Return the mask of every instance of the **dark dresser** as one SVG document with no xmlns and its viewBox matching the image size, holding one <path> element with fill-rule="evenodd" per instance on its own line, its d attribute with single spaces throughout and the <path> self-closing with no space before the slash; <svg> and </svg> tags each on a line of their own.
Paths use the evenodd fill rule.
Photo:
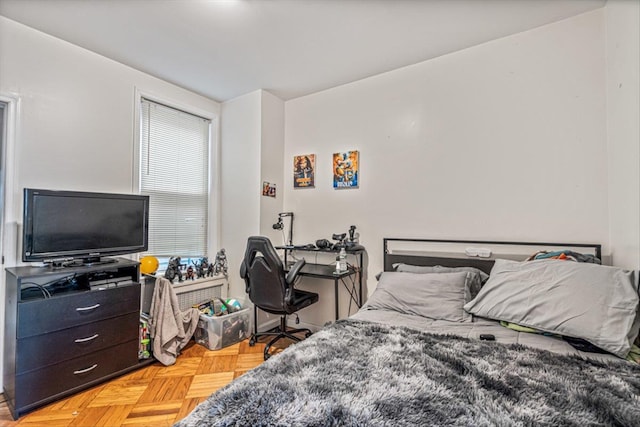
<svg viewBox="0 0 640 427">
<path fill-rule="evenodd" d="M 3 381 L 5 398 L 14 418 L 45 404 L 94 385 L 141 366 L 138 359 L 140 299 L 139 266 L 137 262 L 119 258 L 111 263 L 59 268 L 41 267 L 15 267 L 6 269 L 6 292 Z"/>
</svg>

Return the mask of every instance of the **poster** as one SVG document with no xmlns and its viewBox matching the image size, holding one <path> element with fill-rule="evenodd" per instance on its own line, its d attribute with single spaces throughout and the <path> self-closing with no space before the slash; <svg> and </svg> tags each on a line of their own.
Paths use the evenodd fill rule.
<svg viewBox="0 0 640 427">
<path fill-rule="evenodd" d="M 348 152 L 336 153 L 333 154 L 333 188 L 357 188 L 359 184 L 359 151 L 346 151 Z"/>
<path fill-rule="evenodd" d="M 262 194 L 264 196 L 272 197 L 276 198 L 276 184 L 263 181 L 263 185 Z"/>
<path fill-rule="evenodd" d="M 315 154 L 308 154 L 306 155 L 302 155 L 294 156 L 293 170 L 294 178 L 294 188 L 306 188 L 315 186 Z"/>
</svg>

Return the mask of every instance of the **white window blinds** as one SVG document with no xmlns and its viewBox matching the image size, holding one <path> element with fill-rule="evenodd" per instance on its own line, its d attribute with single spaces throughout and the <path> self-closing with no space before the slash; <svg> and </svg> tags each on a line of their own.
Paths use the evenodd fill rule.
<svg viewBox="0 0 640 427">
<path fill-rule="evenodd" d="M 210 121 L 197 116 L 142 98 L 140 120 L 141 170 L 140 193 L 150 196 L 149 245 L 148 253 L 158 257 L 178 256 L 185 257 L 199 257 L 207 255 L 209 188 L 209 159 Z"/>
</svg>

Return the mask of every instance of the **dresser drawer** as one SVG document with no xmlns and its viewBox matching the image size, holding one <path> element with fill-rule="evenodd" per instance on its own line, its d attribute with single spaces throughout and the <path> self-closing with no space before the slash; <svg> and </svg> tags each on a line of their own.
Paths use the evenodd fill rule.
<svg viewBox="0 0 640 427">
<path fill-rule="evenodd" d="M 136 339 L 104 350 L 86 355 L 40 369 L 16 376 L 16 386 L 15 407 L 21 408 L 26 407 L 67 392 L 72 392 L 78 388 L 112 374 L 136 365 L 138 361 L 138 340 Z"/>
<path fill-rule="evenodd" d="M 89 291 L 34 301 L 24 302 L 18 304 L 17 338 L 29 337 L 69 328 L 121 315 L 125 313 L 138 312 L 140 305 L 140 284 L 134 284 L 101 290 Z"/>
<path fill-rule="evenodd" d="M 126 315 L 91 323 L 85 324 L 72 328 L 47 334 L 18 339 L 17 344 L 17 352 L 19 356 L 16 365 L 16 373 L 23 373 L 94 352 L 118 344 L 137 339 L 139 335 L 139 314 L 135 312 Z"/>
</svg>

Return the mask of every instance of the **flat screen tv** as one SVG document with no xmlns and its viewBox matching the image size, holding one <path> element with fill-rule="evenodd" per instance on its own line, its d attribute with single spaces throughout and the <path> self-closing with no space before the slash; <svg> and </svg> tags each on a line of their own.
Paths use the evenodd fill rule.
<svg viewBox="0 0 640 427">
<path fill-rule="evenodd" d="M 60 265 L 68 262 L 87 264 L 110 261 L 101 257 L 145 251 L 148 247 L 148 231 L 149 197 L 140 195 L 46 190 L 25 188 L 24 192 L 23 229 L 23 240 L 22 261 L 27 262 L 42 262 Z"/>
</svg>

